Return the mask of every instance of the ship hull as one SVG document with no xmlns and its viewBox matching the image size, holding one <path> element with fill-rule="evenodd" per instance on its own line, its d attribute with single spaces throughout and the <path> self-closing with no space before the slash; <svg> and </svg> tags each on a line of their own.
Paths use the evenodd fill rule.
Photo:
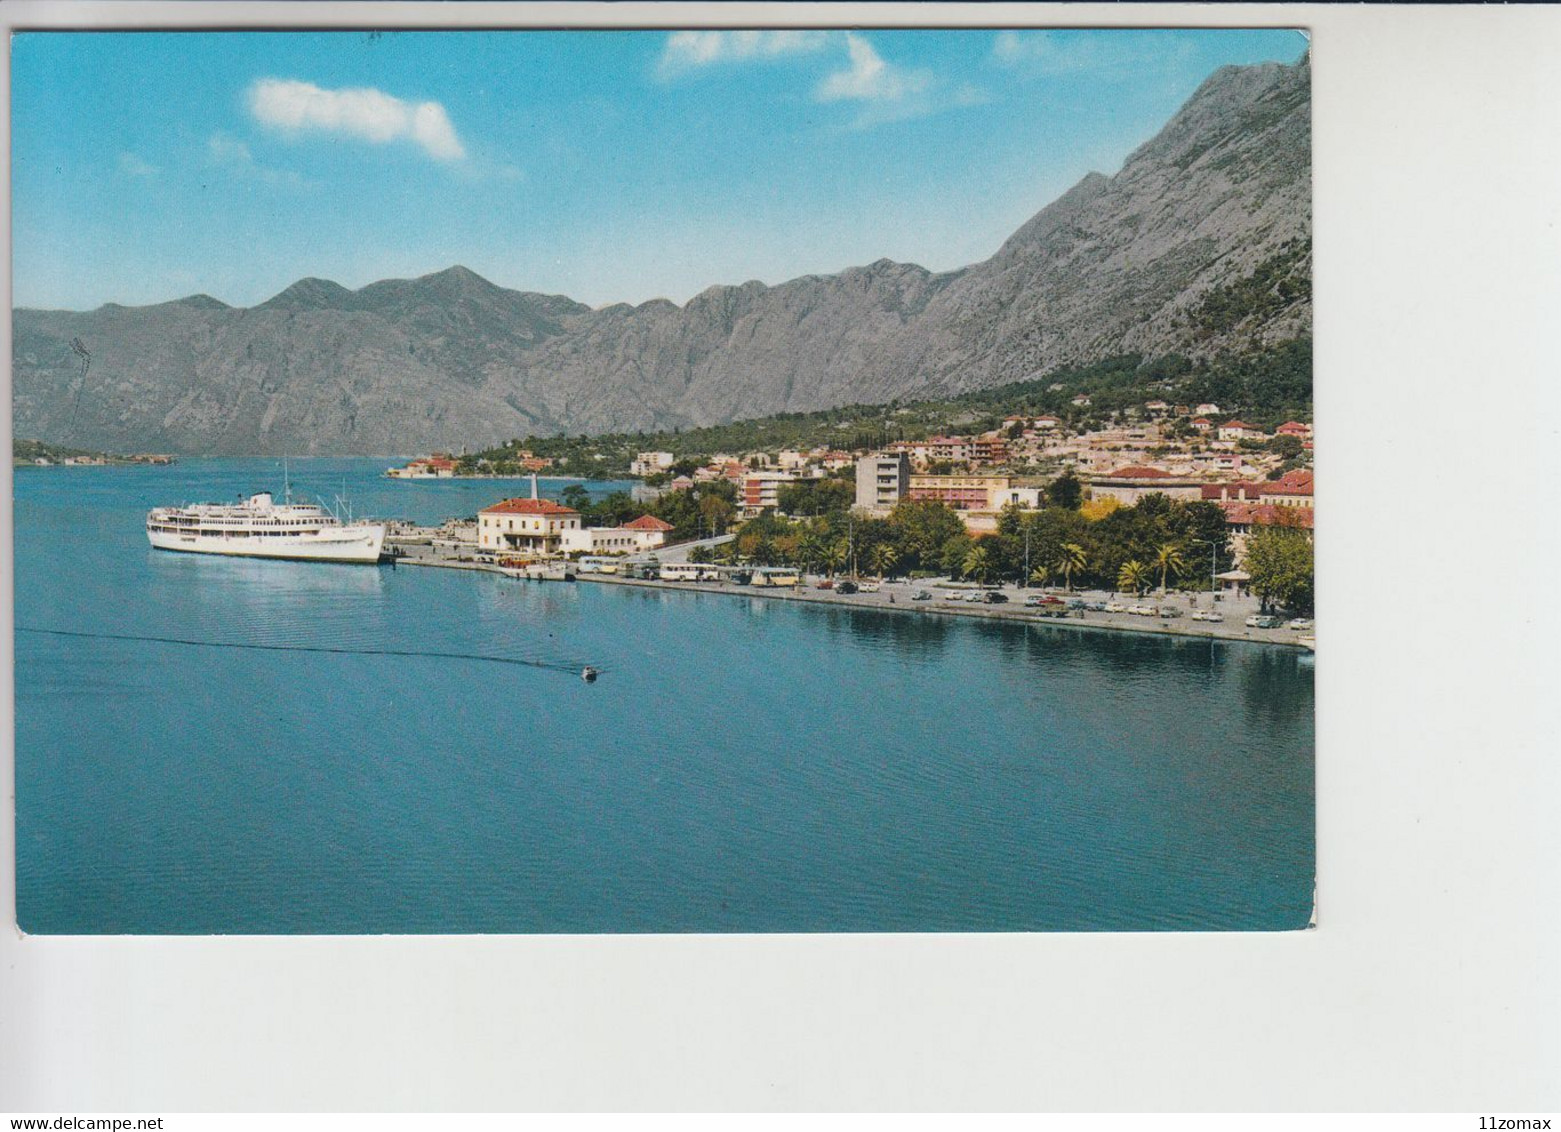
<svg viewBox="0 0 1561 1132">
<path fill-rule="evenodd" d="M 340 529 L 316 536 L 216 536 L 183 532 L 147 531 L 152 548 L 176 552 L 301 561 L 373 564 L 379 562 L 386 530 L 383 525 L 365 525 Z"/>
</svg>

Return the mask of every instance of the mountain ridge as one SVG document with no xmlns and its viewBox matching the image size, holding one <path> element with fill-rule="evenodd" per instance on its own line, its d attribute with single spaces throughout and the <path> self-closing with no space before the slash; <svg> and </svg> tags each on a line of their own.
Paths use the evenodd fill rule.
<svg viewBox="0 0 1561 1132">
<path fill-rule="evenodd" d="M 942 273 L 891 259 L 779 283 L 715 284 L 680 305 L 663 298 L 593 309 L 566 296 L 510 289 L 456 265 L 409 280 L 383 279 L 355 289 L 307 276 L 253 307 L 234 308 L 203 294 L 138 308 L 107 304 L 91 312 L 16 310 L 12 420 L 17 431 L 90 447 L 220 454 L 295 452 L 366 454 L 492 444 L 522 434 L 687 427 L 758 415 L 995 386 L 1118 352 L 1210 354 L 1267 344 L 1310 332 L 1310 61 L 1219 69 L 1112 177 L 1092 172 L 1025 222 L 985 261 Z M 94 355 L 85 385 L 68 342 L 80 336 Z M 1245 296 L 1276 279 L 1260 304 Z M 1221 296 L 1218 318 L 1207 315 L 1210 296 Z"/>
</svg>

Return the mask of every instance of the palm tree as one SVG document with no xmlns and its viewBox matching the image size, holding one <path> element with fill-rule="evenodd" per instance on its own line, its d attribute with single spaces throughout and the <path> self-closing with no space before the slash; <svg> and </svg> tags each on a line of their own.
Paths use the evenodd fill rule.
<svg viewBox="0 0 1561 1132">
<path fill-rule="evenodd" d="M 873 569 L 878 573 L 880 581 L 892 573 L 899 560 L 899 553 L 890 543 L 881 543 L 873 548 L 870 557 Z"/>
<path fill-rule="evenodd" d="M 963 572 L 966 577 L 975 576 L 978 581 L 984 583 L 990 574 L 992 566 L 989 553 L 985 547 L 975 545 L 967 554 L 963 563 Z"/>
<path fill-rule="evenodd" d="M 1168 574 L 1173 572 L 1179 574 L 1183 570 L 1184 562 L 1180 545 L 1173 543 L 1168 543 L 1160 546 L 1157 552 L 1155 560 L 1155 566 L 1160 572 L 1160 579 L 1161 597 L 1165 597 L 1166 591 Z"/>
<path fill-rule="evenodd" d="M 1051 569 L 1044 565 L 1039 565 L 1032 570 L 1029 580 L 1042 587 L 1046 586 L 1050 580 L 1051 576 Z"/>
<path fill-rule="evenodd" d="M 1150 580 L 1150 568 L 1141 561 L 1135 559 L 1124 562 L 1119 571 L 1117 583 L 1119 589 L 1125 591 L 1132 591 L 1135 597 L 1140 596 Z"/>
<path fill-rule="evenodd" d="M 819 535 L 811 531 L 807 531 L 800 536 L 798 543 L 798 556 L 801 565 L 805 571 L 810 571 L 822 560 L 824 552 L 824 541 Z"/>
<path fill-rule="evenodd" d="M 832 578 L 845 562 L 846 556 L 845 548 L 840 542 L 836 541 L 825 544 L 821 549 L 818 560 Z"/>
<path fill-rule="evenodd" d="M 1056 567 L 1064 573 L 1066 590 L 1071 593 L 1071 576 L 1074 571 L 1084 569 L 1087 564 L 1087 554 L 1083 547 L 1075 543 L 1066 543 L 1059 547 Z"/>
</svg>

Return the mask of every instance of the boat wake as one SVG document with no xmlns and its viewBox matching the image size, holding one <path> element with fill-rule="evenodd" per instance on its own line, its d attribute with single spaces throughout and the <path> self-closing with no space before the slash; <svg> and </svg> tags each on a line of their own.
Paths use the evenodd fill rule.
<svg viewBox="0 0 1561 1132">
<path fill-rule="evenodd" d="M 53 636 L 174 645 L 181 646 L 259 651 L 396 657 L 472 661 L 526 667 L 580 676 L 584 670 L 593 673 L 590 680 L 605 670 L 598 666 L 583 666 L 578 663 L 496 656 L 463 652 L 296 644 L 269 644 L 204 640 L 162 636 L 83 631 L 17 625 L 16 631 Z"/>
</svg>

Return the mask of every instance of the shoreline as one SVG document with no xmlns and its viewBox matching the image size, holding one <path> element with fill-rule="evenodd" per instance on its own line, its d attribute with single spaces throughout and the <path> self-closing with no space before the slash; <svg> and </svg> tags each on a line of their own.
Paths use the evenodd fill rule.
<svg viewBox="0 0 1561 1132">
<path fill-rule="evenodd" d="M 802 603 L 894 614 L 970 618 L 1073 629 L 1279 646 L 1302 652 L 1315 652 L 1301 643 L 1294 631 L 1249 629 L 1242 624 L 1227 627 L 1221 623 L 1187 622 L 1185 617 L 1144 623 L 1147 619 L 1131 615 L 1089 613 L 1060 617 L 1039 615 L 1016 603 L 993 606 L 978 606 L 937 601 L 889 603 L 870 594 L 843 595 L 807 588 L 796 589 L 742 586 L 704 582 L 670 582 L 626 578 L 614 575 L 578 574 L 575 584 L 596 583 L 678 593 L 704 593 Z M 501 568 L 483 563 L 407 557 L 396 560 L 398 565 L 467 570 L 507 575 Z M 1131 621 L 1113 620 L 1132 617 Z"/>
</svg>

